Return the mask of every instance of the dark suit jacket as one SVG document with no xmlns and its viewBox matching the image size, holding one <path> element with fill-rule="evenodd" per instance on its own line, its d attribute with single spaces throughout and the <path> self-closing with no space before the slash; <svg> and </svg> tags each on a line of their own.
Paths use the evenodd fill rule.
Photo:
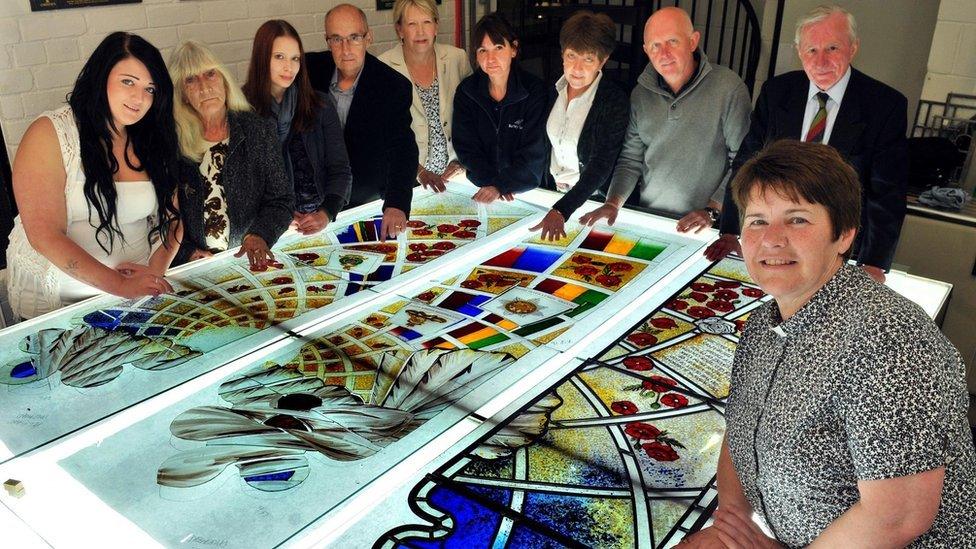
<svg viewBox="0 0 976 549">
<path fill-rule="evenodd" d="M 906 130 L 907 100 L 900 92 L 853 69 L 852 73 L 828 142 L 857 170 L 862 186 L 862 204 L 861 227 L 853 250 L 858 262 L 886 269 L 890 267 L 906 210 L 906 193 L 908 168 Z M 733 163 L 733 173 L 766 145 L 778 139 L 800 139 L 810 82 L 803 71 L 795 71 L 775 77 L 764 84 L 752 116 L 750 130 L 743 142 Z M 739 213 L 733 201 L 730 184 L 726 191 L 720 229 L 722 233 L 739 234 Z"/>
<path fill-rule="evenodd" d="M 385 207 L 399 208 L 409 216 L 413 187 L 416 182 L 419 155 L 411 124 L 412 87 L 408 80 L 367 52 L 365 62 L 346 121 L 344 135 L 353 179 L 349 208 L 383 197 Z M 336 68 L 331 52 L 306 52 L 305 60 L 313 88 L 331 97 L 329 87 Z"/>
<path fill-rule="evenodd" d="M 577 147 L 577 151 L 580 167 L 580 176 L 578 182 L 552 207 L 563 215 L 567 221 L 588 198 L 607 184 L 611 177 L 624 140 L 629 120 L 630 101 L 627 93 L 605 75 L 601 79 L 596 91 L 593 102 L 582 127 Z M 547 185 L 552 189 L 556 188 L 551 173 L 547 172 Z"/>
<path fill-rule="evenodd" d="M 294 207 L 293 190 L 285 172 L 281 150 L 273 123 L 251 112 L 228 112 L 229 137 L 228 152 L 221 172 L 229 221 L 229 249 L 239 247 L 245 234 L 252 233 L 262 237 L 271 247 L 290 224 Z M 197 162 L 184 157 L 180 169 L 179 203 L 184 227 L 184 238 L 173 265 L 183 264 L 196 249 L 206 250 L 204 219 L 204 202 L 207 198 L 204 182 Z"/>
</svg>

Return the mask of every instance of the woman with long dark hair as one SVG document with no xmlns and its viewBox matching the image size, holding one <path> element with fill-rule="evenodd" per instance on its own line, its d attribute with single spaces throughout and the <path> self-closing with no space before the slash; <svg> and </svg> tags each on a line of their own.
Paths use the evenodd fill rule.
<svg viewBox="0 0 976 549">
<path fill-rule="evenodd" d="M 167 292 L 173 289 L 162 277 L 175 255 L 179 224 L 173 200 L 176 187 L 179 153 L 172 109 L 172 84 L 159 51 L 140 36 L 117 31 L 104 39 L 88 59 L 76 81 L 66 106 L 44 113 L 27 129 L 16 154 L 13 170 L 13 187 L 18 211 L 7 252 L 9 300 L 14 313 L 22 318 L 33 317 L 102 292 L 130 298 Z"/>
<path fill-rule="evenodd" d="M 294 27 L 284 20 L 270 20 L 261 25 L 255 34 L 247 80 L 243 87 L 244 94 L 258 114 L 275 122 L 287 173 L 295 192 L 295 208 L 292 225 L 302 234 L 317 233 L 333 220 L 349 200 L 352 176 L 341 127 L 336 110 L 328 98 L 311 87 L 307 69 L 303 71 L 304 49 L 300 38 Z"/>
</svg>

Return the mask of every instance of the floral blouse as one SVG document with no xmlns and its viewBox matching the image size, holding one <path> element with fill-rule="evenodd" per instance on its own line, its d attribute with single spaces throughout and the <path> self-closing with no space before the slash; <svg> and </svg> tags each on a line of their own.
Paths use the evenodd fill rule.
<svg viewBox="0 0 976 549">
<path fill-rule="evenodd" d="M 214 144 L 205 152 L 200 165 L 200 172 L 203 176 L 204 188 L 207 197 L 204 203 L 204 233 L 209 251 L 216 253 L 226 250 L 229 244 L 229 237 L 230 231 L 225 192 L 222 175 L 225 159 L 228 152 L 229 139 Z"/>
<path fill-rule="evenodd" d="M 428 151 L 426 164 L 424 168 L 435 174 L 443 174 L 448 164 L 448 155 L 447 142 L 440 118 L 439 105 L 439 84 L 436 77 L 430 87 L 425 88 L 416 83 L 415 86 L 420 97 L 428 122 Z"/>
<path fill-rule="evenodd" d="M 930 530 L 916 540 L 911 547 L 976 547 L 976 454 L 966 416 L 968 396 L 964 380 L 964 366 L 959 353 L 917 305 L 874 282 L 858 268 L 846 264 L 803 308 L 787 321 L 781 321 L 774 301 L 752 312 L 735 356 L 727 412 L 727 439 L 734 468 L 752 507 L 763 516 L 779 541 L 793 547 L 806 546 L 859 499 L 857 480 L 885 479 L 911 475 L 944 466 L 946 471 L 940 509 Z"/>
</svg>

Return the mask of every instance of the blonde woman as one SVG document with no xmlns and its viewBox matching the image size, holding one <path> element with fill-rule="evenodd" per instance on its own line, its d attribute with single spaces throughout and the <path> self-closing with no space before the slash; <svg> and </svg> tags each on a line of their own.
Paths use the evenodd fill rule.
<svg viewBox="0 0 976 549">
<path fill-rule="evenodd" d="M 174 111 L 181 150 L 185 158 L 181 170 L 180 208 L 184 225 L 184 237 L 177 261 L 198 259 L 240 245 L 236 257 L 247 256 L 253 270 L 263 270 L 273 258 L 270 248 L 291 223 L 294 198 L 286 173 L 274 123 L 253 113 L 238 84 L 207 47 L 194 41 L 187 41 L 178 47 L 171 56 L 169 68 L 174 85 Z"/>
<path fill-rule="evenodd" d="M 439 17 L 435 0 L 396 0 L 393 10 L 395 27 L 401 43 L 380 55 L 379 59 L 409 79 L 413 85 L 413 98 L 411 106 L 412 128 L 419 148 L 418 182 L 438 192 L 445 191 L 447 180 L 462 171 L 451 141 L 451 124 L 454 95 L 460 81 L 473 73 L 466 52 L 450 45 L 436 43 Z"/>
</svg>

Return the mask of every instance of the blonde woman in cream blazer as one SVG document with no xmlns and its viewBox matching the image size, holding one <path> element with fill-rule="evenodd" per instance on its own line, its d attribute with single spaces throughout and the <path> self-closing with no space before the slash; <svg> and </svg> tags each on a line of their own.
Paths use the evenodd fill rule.
<svg viewBox="0 0 976 549">
<path fill-rule="evenodd" d="M 473 73 L 467 54 L 461 49 L 446 44 L 436 44 L 438 15 L 435 0 L 396 0 L 393 11 L 393 18 L 401 43 L 380 55 L 379 59 L 406 77 L 412 84 L 413 99 L 411 106 L 412 127 L 419 150 L 417 179 L 424 187 L 443 192 L 449 179 L 463 175 L 463 169 L 457 160 L 451 140 L 454 95 L 460 81 Z"/>
</svg>

